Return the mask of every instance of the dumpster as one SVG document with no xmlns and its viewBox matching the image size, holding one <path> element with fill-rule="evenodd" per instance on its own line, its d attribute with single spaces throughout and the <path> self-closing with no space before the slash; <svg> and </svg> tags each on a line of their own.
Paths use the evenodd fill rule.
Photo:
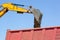
<svg viewBox="0 0 60 40">
<path fill-rule="evenodd" d="M 50 27 L 48 28 L 36 28 L 32 29 L 20 30 L 7 30 L 6 39 L 7 40 L 60 40 L 60 27 Z"/>
</svg>

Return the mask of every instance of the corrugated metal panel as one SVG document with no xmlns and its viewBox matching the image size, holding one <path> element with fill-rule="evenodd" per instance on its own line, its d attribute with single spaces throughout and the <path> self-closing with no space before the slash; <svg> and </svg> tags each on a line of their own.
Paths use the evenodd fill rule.
<svg viewBox="0 0 60 40">
<path fill-rule="evenodd" d="M 7 33 L 6 40 L 60 40 L 60 27 L 52 27 L 50 28 L 37 28 L 33 29 L 21 30 L 8 30 Z"/>
</svg>

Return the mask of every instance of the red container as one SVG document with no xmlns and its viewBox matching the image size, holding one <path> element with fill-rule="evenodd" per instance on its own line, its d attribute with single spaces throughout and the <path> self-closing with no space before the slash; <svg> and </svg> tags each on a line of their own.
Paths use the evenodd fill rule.
<svg viewBox="0 0 60 40">
<path fill-rule="evenodd" d="M 50 28 L 37 28 L 33 29 L 21 30 L 9 30 L 7 31 L 6 40 L 60 40 L 60 27 L 52 27 Z"/>
</svg>

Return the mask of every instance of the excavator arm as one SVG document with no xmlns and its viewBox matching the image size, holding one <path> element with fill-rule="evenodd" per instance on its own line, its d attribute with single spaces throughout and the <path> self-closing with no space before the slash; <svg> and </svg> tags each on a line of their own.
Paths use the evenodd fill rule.
<svg viewBox="0 0 60 40">
<path fill-rule="evenodd" d="M 0 6 L 4 8 L 0 11 L 0 17 L 1 17 L 8 11 L 16 11 L 18 13 L 30 13 L 30 11 L 24 8 L 20 7 L 19 7 L 16 5 L 12 3 L 5 3 Z"/>
<path fill-rule="evenodd" d="M 3 8 L 0 12 L 0 17 L 1 17 L 9 10 L 7 8 Z"/>
<path fill-rule="evenodd" d="M 33 8 L 30 6 L 30 9 L 32 10 L 28 10 L 24 8 L 22 8 L 18 6 L 16 5 L 18 4 L 9 3 L 5 3 L 1 5 L 4 9 L 0 11 L 0 17 L 2 17 L 6 12 L 10 10 L 11 11 L 16 11 L 18 13 L 30 13 L 34 14 L 34 28 L 36 28 L 40 27 L 42 16 L 42 12 L 41 14 L 40 10 Z M 23 5 L 22 4 L 22 6 L 23 6 Z"/>
<path fill-rule="evenodd" d="M 4 8 L 8 8 L 8 10 L 15 11 L 19 13 L 25 13 L 30 12 L 30 11 L 24 8 L 20 7 L 17 6 L 12 3 L 6 3 L 2 4 L 3 9 Z"/>
</svg>

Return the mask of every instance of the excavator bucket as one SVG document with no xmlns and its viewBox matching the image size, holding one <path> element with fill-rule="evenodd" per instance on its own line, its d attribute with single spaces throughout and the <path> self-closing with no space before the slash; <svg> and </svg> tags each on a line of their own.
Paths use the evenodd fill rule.
<svg viewBox="0 0 60 40">
<path fill-rule="evenodd" d="M 40 20 L 39 20 L 41 16 L 42 18 L 42 14 L 39 9 L 33 9 L 32 12 L 34 15 L 34 16 L 38 22 L 38 24 Z"/>
<path fill-rule="evenodd" d="M 39 9 L 33 9 L 32 12 L 34 15 L 34 28 L 40 27 L 41 26 L 42 14 Z"/>
</svg>

